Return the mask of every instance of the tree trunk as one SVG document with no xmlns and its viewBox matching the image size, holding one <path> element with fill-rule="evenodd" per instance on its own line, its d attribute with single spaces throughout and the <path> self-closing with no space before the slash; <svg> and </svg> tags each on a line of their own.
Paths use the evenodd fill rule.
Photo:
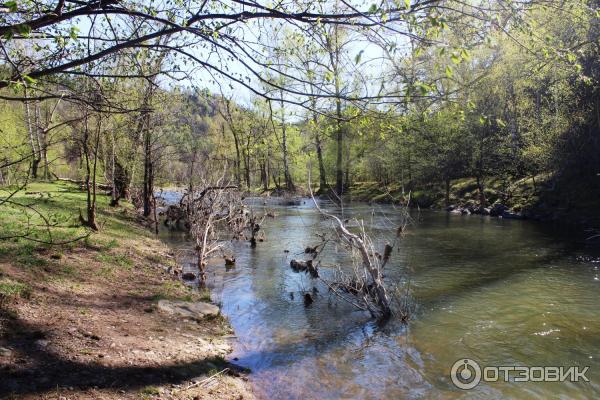
<svg viewBox="0 0 600 400">
<path fill-rule="evenodd" d="M 30 102 L 26 101 L 24 104 L 25 112 L 26 123 L 28 131 L 30 144 L 32 153 L 31 176 L 34 179 L 36 179 L 38 174 L 38 168 L 40 160 L 39 156 L 39 152 L 36 146 L 36 140 L 34 136 L 36 136 L 32 119 L 31 118 Z M 25 92 L 25 96 L 27 96 L 27 92 Z"/>
<path fill-rule="evenodd" d="M 249 191 L 251 188 L 250 163 L 249 144 L 249 140 L 251 139 L 248 139 L 248 143 L 246 144 L 246 148 L 244 152 L 244 172 L 246 187 Z"/>
<path fill-rule="evenodd" d="M 144 135 L 144 174 L 143 197 L 143 216 L 146 217 L 150 216 L 152 209 L 152 196 L 153 184 L 152 161 L 152 149 L 151 136 L 149 124 L 149 113 L 145 112 L 142 117 L 144 121 L 143 123 Z"/>
<path fill-rule="evenodd" d="M 97 200 L 96 191 L 97 187 L 96 185 L 97 169 L 98 151 L 100 139 L 100 135 L 101 123 L 100 116 L 98 116 L 98 124 L 96 132 L 96 136 L 93 151 L 94 159 L 92 171 L 92 185 L 91 192 L 92 190 L 91 202 L 88 201 L 87 220 L 90 227 L 95 230 L 99 230 L 96 221 L 96 198 Z M 89 185 L 88 190 L 89 192 Z"/>
<path fill-rule="evenodd" d="M 111 179 L 112 183 L 111 198 L 110 206 L 118 206 L 119 201 L 119 197 L 117 191 L 116 177 L 115 154 L 115 140 L 114 131 L 112 131 L 111 134 Z"/>
<path fill-rule="evenodd" d="M 340 196 L 343 192 L 343 133 L 341 125 L 341 121 L 337 120 L 337 135 L 336 139 L 337 145 L 336 170 L 336 193 Z M 337 112 L 338 119 L 341 112 Z M 340 109 L 340 105 L 338 101 L 338 110 Z"/>
<path fill-rule="evenodd" d="M 99 229 L 96 223 L 95 203 L 96 197 L 96 168 L 97 164 L 96 155 L 96 151 L 94 154 L 94 164 L 92 169 L 90 157 L 89 132 L 89 124 L 88 117 L 86 114 L 84 124 L 84 130 L 82 144 L 83 152 L 85 160 L 86 176 L 85 175 L 86 197 L 86 213 L 87 219 L 83 218 L 80 210 L 80 220 L 83 225 L 87 226 L 96 231 Z M 99 140 L 99 126 L 96 137 L 96 147 Z"/>
<path fill-rule="evenodd" d="M 324 165 L 321 142 L 319 134 L 317 132 L 316 137 L 316 147 L 318 163 L 319 171 L 319 188 L 317 192 L 318 194 L 322 194 L 326 192 L 328 187 L 326 177 L 326 173 Z"/>
<path fill-rule="evenodd" d="M 235 148 L 236 152 L 235 169 L 235 177 L 237 186 L 240 187 L 241 185 L 241 158 L 240 154 L 239 141 L 237 133 L 235 129 L 231 129 L 234 140 Z"/>
<path fill-rule="evenodd" d="M 47 153 L 48 149 L 47 138 L 47 131 L 43 130 L 45 131 L 42 131 L 41 140 L 41 158 L 43 162 L 43 174 L 44 180 L 48 180 L 50 179 L 50 175 L 48 158 Z"/>
<path fill-rule="evenodd" d="M 287 142 L 287 133 L 285 117 L 285 112 L 283 100 L 281 102 L 281 113 L 282 135 L 282 147 L 284 167 L 284 177 L 286 190 L 292 191 L 296 189 L 295 188 L 291 177 L 289 165 L 289 158 Z"/>
<path fill-rule="evenodd" d="M 480 208 L 484 208 L 485 207 L 487 203 L 485 195 L 483 181 L 480 175 L 477 175 L 476 180 L 477 185 L 479 193 L 480 207 Z"/>
<path fill-rule="evenodd" d="M 263 190 L 266 191 L 268 190 L 268 185 L 267 164 L 267 159 L 265 158 L 260 164 L 261 183 L 263 187 Z"/>
<path fill-rule="evenodd" d="M 335 188 L 337 195 L 342 195 L 344 190 L 343 183 L 343 177 L 344 173 L 343 168 L 343 157 L 344 127 L 342 123 L 342 111 L 341 88 L 339 68 L 340 56 L 341 49 L 339 43 L 338 28 L 335 24 L 333 37 L 327 39 L 329 50 L 329 55 L 332 69 L 335 88 L 336 112 L 336 142 L 337 146 L 336 165 L 336 188 Z"/>
<path fill-rule="evenodd" d="M 345 168 L 344 174 L 345 176 L 344 180 L 345 184 L 344 185 L 344 189 L 347 190 L 350 186 L 351 185 L 350 178 L 350 172 L 349 174 L 351 161 L 350 158 L 351 154 L 350 147 L 347 142 L 347 146 Z"/>
</svg>

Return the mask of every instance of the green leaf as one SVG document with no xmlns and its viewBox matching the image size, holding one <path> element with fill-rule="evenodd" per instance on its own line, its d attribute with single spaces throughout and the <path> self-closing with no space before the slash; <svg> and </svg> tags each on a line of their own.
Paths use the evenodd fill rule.
<svg viewBox="0 0 600 400">
<path fill-rule="evenodd" d="M 377 5 L 375 4 L 371 4 L 370 8 L 369 9 L 369 13 L 376 13 L 377 11 Z"/>
<path fill-rule="evenodd" d="M 487 118 L 486 117 L 482 115 L 482 116 L 479 117 L 479 121 L 481 125 L 485 125 L 487 120 Z"/>
<path fill-rule="evenodd" d="M 17 2 L 15 1 L 9 1 L 4 3 L 4 6 L 8 7 L 10 13 L 11 12 L 16 12 L 18 11 L 17 6 Z"/>
<path fill-rule="evenodd" d="M 79 32 L 79 28 L 76 26 L 72 26 L 70 30 L 70 36 L 73 40 L 77 39 L 77 38 Z"/>
<path fill-rule="evenodd" d="M 451 59 L 453 63 L 458 65 L 459 63 L 460 65 L 461 59 L 458 55 L 457 55 L 453 53 L 451 56 Z"/>
<path fill-rule="evenodd" d="M 406 9 L 410 9 L 411 5 L 411 1 L 409 0 L 405 0 L 405 7 Z"/>
<path fill-rule="evenodd" d="M 466 60 L 466 61 L 470 60 L 470 56 L 469 52 L 465 49 L 461 49 L 461 55 L 462 59 Z"/>
<path fill-rule="evenodd" d="M 17 29 L 19 34 L 23 36 L 29 36 L 31 32 L 31 28 L 29 25 L 25 24 L 20 24 L 22 25 L 18 25 Z"/>
<path fill-rule="evenodd" d="M 37 81 L 33 78 L 27 75 L 22 75 L 23 79 L 29 84 L 35 84 L 36 82 Z"/>
<path fill-rule="evenodd" d="M 422 82 L 417 82 L 416 84 L 415 82 L 415 87 L 417 87 L 422 95 L 425 95 L 432 91 L 432 87 Z"/>
<path fill-rule="evenodd" d="M 446 66 L 445 71 L 445 75 L 446 73 L 447 78 L 452 78 L 453 74 L 453 71 L 451 67 L 450 66 Z"/>
<path fill-rule="evenodd" d="M 506 123 L 501 119 L 500 118 L 496 118 L 496 121 L 497 125 L 501 127 L 502 128 L 506 127 Z"/>
</svg>

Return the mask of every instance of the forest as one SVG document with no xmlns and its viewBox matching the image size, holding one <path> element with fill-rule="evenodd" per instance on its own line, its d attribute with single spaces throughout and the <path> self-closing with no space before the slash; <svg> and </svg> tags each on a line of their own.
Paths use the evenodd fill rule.
<svg viewBox="0 0 600 400">
<path fill-rule="evenodd" d="M 208 164 L 226 170 L 231 180 L 249 192 L 306 189 L 309 172 L 320 193 L 352 194 L 375 182 L 380 200 L 395 200 L 412 190 L 420 206 L 450 205 L 450 186 L 459 179 L 471 178 L 478 192 L 478 206 L 487 207 L 499 199 L 510 203 L 515 192 L 528 191 L 510 206 L 561 208 L 589 207 L 598 187 L 598 43 L 597 8 L 587 3 L 505 5 L 501 2 L 488 8 L 471 5 L 466 12 L 417 3 L 405 13 L 374 4 L 372 13 L 383 21 L 395 15 L 406 33 L 387 36 L 371 26 L 353 27 L 352 17 L 339 24 L 316 23 L 298 27 L 276 20 L 238 29 L 216 20 L 212 38 L 194 31 L 180 38 L 170 33 L 138 46 L 137 42 L 161 25 L 150 14 L 170 13 L 176 22 L 187 6 L 153 6 L 144 17 L 127 16 L 133 21 L 117 21 L 96 17 L 88 28 L 79 16 L 43 25 L 61 33 L 29 32 L 24 18 L 5 13 L 2 112 L 2 184 L 15 185 L 28 175 L 33 179 L 86 178 L 109 184 L 119 175 L 123 177 L 123 190 L 185 185 Z M 330 6 L 342 15 L 347 11 L 343 4 L 321 4 L 324 11 Z M 249 34 L 265 36 L 265 43 L 253 44 Z M 36 17 L 39 12 L 28 8 L 18 12 Z M 123 40 L 122 50 L 105 44 Z M 200 59 L 214 51 L 205 62 Z"/>
<path fill-rule="evenodd" d="M 386 0 L 370 3 L 341 0 L 283 1 L 227 0 L 13 0 L 0 2 L 0 368 L 11 374 L 10 382 L 0 382 L 0 397 L 48 398 L 57 386 L 73 398 L 185 398 L 302 397 L 303 390 L 282 393 L 286 380 L 261 392 L 261 371 L 257 372 L 252 395 L 240 377 L 256 365 L 230 363 L 215 343 L 200 348 L 205 360 L 176 359 L 186 366 L 129 358 L 126 367 L 105 357 L 117 342 L 105 328 L 126 320 L 137 320 L 148 333 L 136 342 L 161 354 L 156 344 L 142 342 L 181 323 L 159 318 L 160 312 L 173 313 L 173 302 L 192 301 L 210 307 L 215 258 L 232 267 L 245 253 L 223 238 L 232 237 L 259 251 L 273 237 L 286 232 L 289 210 L 278 205 L 302 206 L 314 202 L 313 213 L 332 224 L 331 232 L 302 236 L 279 253 L 295 245 L 312 260 L 290 259 L 295 274 L 305 271 L 313 289 L 301 282 L 300 297 L 308 308 L 325 290 L 379 321 L 418 319 L 419 282 L 407 305 L 411 274 L 403 272 L 401 308 L 391 306 L 396 287 L 385 281 L 388 269 L 403 263 L 389 260 L 413 234 L 418 236 L 421 210 L 432 209 L 451 214 L 564 224 L 582 235 L 586 253 L 600 235 L 600 8 L 599 0 Z M 378 210 L 391 210 L 394 236 L 383 245 L 372 220 Z M 314 265 L 324 266 L 344 248 L 356 267 L 346 276 L 343 267 L 321 276 Z M 231 329 L 219 311 L 194 328 L 218 338 Z M 180 250 L 163 237 L 181 228 L 189 237 L 192 258 L 182 263 Z M 370 223 L 354 214 L 348 220 L 344 210 L 355 203 L 372 207 Z M 77 337 L 79 359 L 64 357 L 67 335 Z M 59 319 L 36 325 L 35 304 Z M 91 322 L 102 307 L 120 316 L 115 321 Z M 183 336 L 169 344 L 174 352 L 186 348 Z M 254 199 L 275 209 L 253 209 L 246 199 Z M 112 304 L 111 295 L 126 303 L 129 311 Z M 45 343 L 39 353 L 26 350 L 39 341 Z M 27 374 L 34 374 L 36 384 L 27 389 Z M 187 272 L 199 287 L 181 281 Z M 55 338 L 60 350 L 46 346 Z M 595 253 L 581 258 L 596 263 Z M 349 397 L 368 398 L 358 390 Z M 337 397 L 333 391 L 312 394 Z"/>
</svg>

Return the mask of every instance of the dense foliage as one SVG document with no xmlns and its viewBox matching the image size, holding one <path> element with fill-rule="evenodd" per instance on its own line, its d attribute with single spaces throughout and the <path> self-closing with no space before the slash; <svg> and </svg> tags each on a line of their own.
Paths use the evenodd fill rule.
<svg viewBox="0 0 600 400">
<path fill-rule="evenodd" d="M 600 185 L 600 24 L 597 1 L 574 0 L 566 2 L 495 2 L 460 6 L 456 3 L 408 2 L 402 5 L 373 5 L 366 14 L 355 14 L 339 4 L 315 3 L 315 14 L 293 14 L 294 2 L 246 18 L 259 20 L 238 31 L 227 28 L 222 19 L 239 22 L 239 17 L 224 17 L 216 11 L 233 11 L 224 4 L 211 2 L 205 18 L 193 17 L 190 24 L 214 18 L 199 28 L 187 28 L 180 20 L 192 5 L 168 2 L 138 11 L 107 5 L 117 17 L 110 38 L 110 18 L 90 25 L 88 36 L 80 33 L 86 23 L 66 16 L 71 13 L 90 17 L 99 13 L 78 11 L 79 3 L 60 3 L 58 16 L 35 8 L 35 4 L 9 2 L 1 20 L 4 28 L 0 133 L 0 185 L 20 185 L 32 179 L 80 179 L 88 189 L 98 182 L 112 187 L 113 205 L 122 197 L 134 197 L 147 215 L 151 215 L 156 187 L 173 185 L 193 188 L 196 182 L 224 175 L 247 191 L 293 190 L 306 188 L 309 180 L 322 193 L 358 193 L 361 184 L 376 182 L 378 199 L 399 199 L 412 190 L 419 205 L 447 204 L 455 201 L 450 189 L 454 182 L 473 182 L 478 207 L 509 201 L 515 182 L 530 184 L 533 193 L 520 208 L 544 205 L 559 207 L 592 204 Z M 192 49 L 201 40 L 246 67 L 227 74 L 228 61 L 220 55 L 218 67 L 201 64 Z M 86 222 L 94 229 L 95 190 L 89 191 Z M 151 23 L 173 25 L 173 31 L 164 32 Z M 191 78 L 201 74 L 208 87 Z M 44 46 L 52 28 L 54 41 Z M 246 87 L 249 100 L 240 95 Z M 254 31 L 256 42 L 247 36 Z"/>
</svg>

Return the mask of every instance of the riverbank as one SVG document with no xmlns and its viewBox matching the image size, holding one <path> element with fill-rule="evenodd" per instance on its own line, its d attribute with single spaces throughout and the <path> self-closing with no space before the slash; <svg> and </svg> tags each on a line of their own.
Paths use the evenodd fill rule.
<svg viewBox="0 0 600 400">
<path fill-rule="evenodd" d="M 508 218 L 560 222 L 594 228 L 600 228 L 600 210 L 597 199 L 599 195 L 597 185 L 585 185 L 572 182 L 559 186 L 547 176 L 538 176 L 534 178 L 527 178 L 516 180 L 504 180 L 496 178 L 483 180 L 483 184 L 487 207 L 480 208 L 480 192 L 475 178 L 463 178 L 452 181 L 448 189 L 448 205 L 446 198 L 446 188 L 441 185 L 432 185 L 411 191 L 411 205 L 423 208 L 446 210 L 450 212 L 467 214 L 478 213 Z M 408 191 L 398 184 L 383 185 L 375 182 L 359 182 L 351 186 L 347 195 L 350 200 L 377 203 L 394 203 L 403 201 L 407 196 Z"/>
<path fill-rule="evenodd" d="M 0 384 L 0 398 L 141 399 L 236 399 L 253 397 L 248 385 L 239 369 L 225 361 L 224 356 L 231 351 L 230 342 L 235 337 L 224 317 L 199 315 L 184 319 L 158 304 L 162 301 L 209 302 L 211 294 L 190 290 L 172 272 L 178 270 L 173 255 L 165 244 L 155 238 L 129 204 L 114 208 L 108 206 L 108 196 L 98 196 L 98 221 L 102 229 L 85 239 L 60 246 L 48 246 L 22 239 L 0 242 Z M 55 239 L 63 240 L 83 234 L 77 223 L 79 208 L 84 202 L 84 194 L 74 186 L 64 183 L 46 184 L 34 183 L 11 199 L 17 202 L 31 204 L 65 228 L 55 228 Z M 4 207 L 0 211 L 3 233 L 15 231 L 24 224 L 23 216 L 18 210 Z"/>
</svg>

